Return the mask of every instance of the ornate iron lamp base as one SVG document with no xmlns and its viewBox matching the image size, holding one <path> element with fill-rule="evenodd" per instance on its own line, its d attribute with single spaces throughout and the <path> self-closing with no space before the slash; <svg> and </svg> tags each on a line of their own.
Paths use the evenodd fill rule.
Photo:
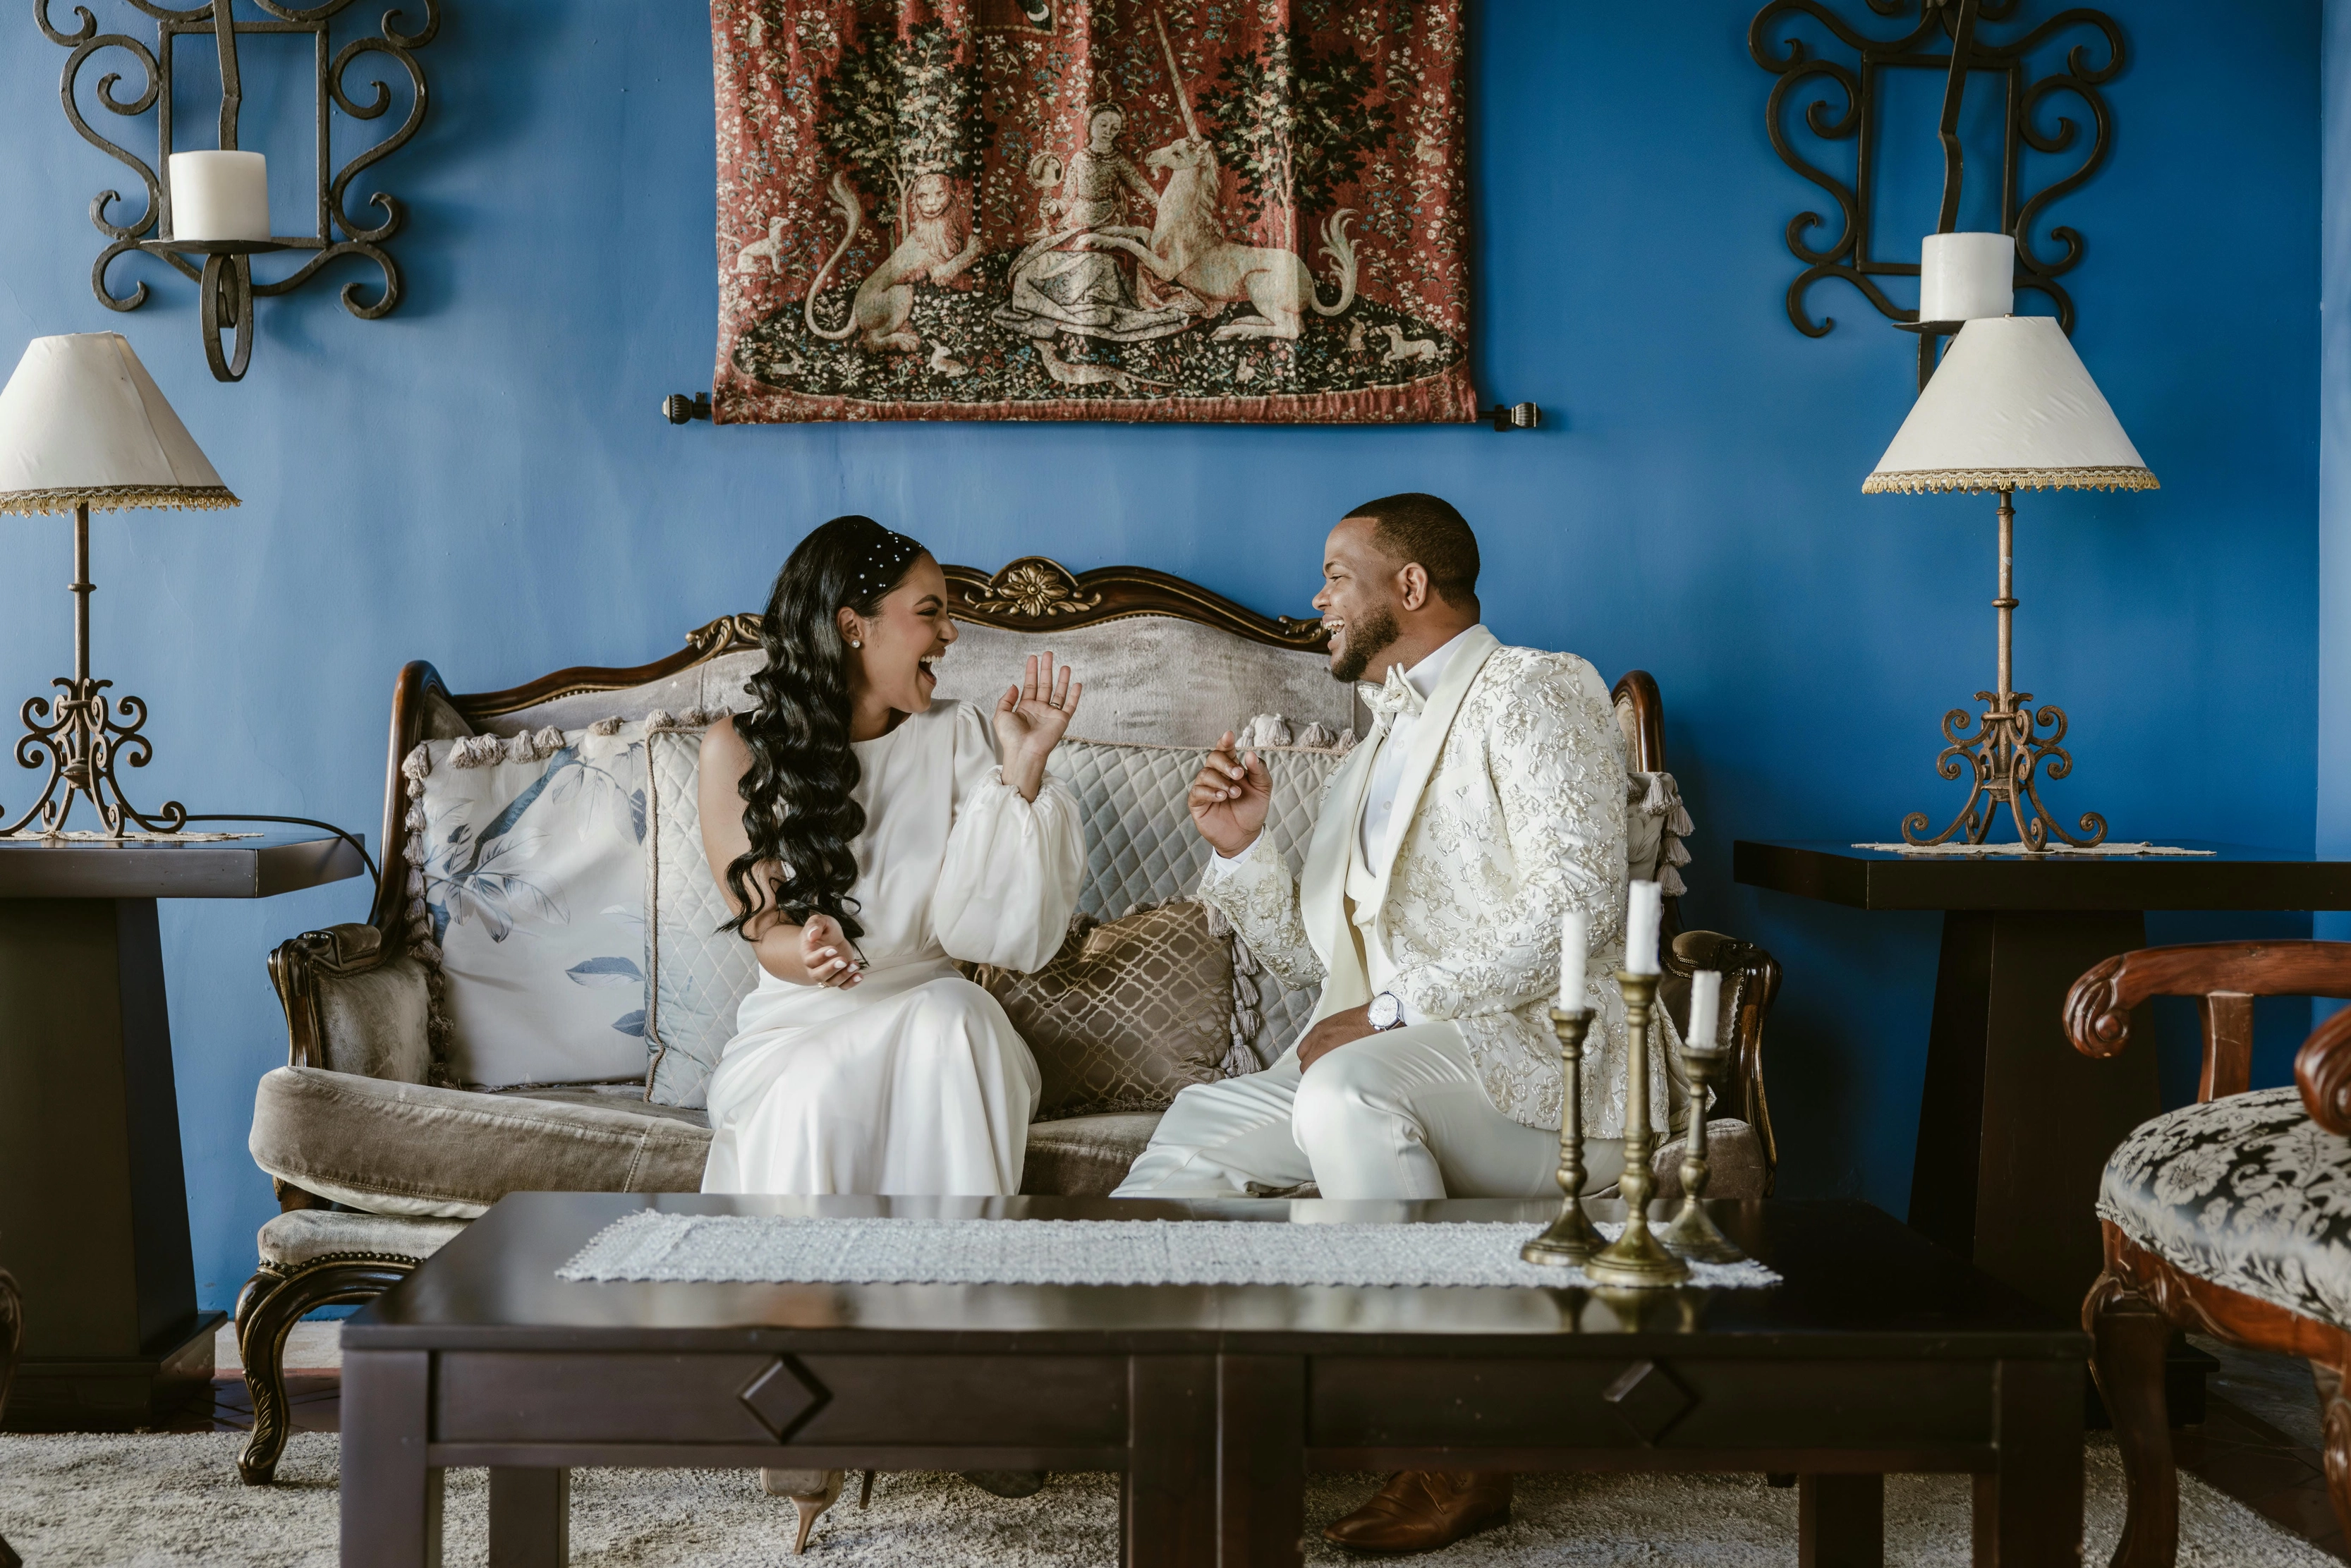
<svg viewBox="0 0 2351 1568">
<path fill-rule="evenodd" d="M 1647 1210 L 1655 1184 L 1650 1164 L 1655 1138 L 1649 1117 L 1647 1045 L 1650 1014 L 1661 977 L 1620 970 L 1616 977 L 1625 1002 L 1627 1017 L 1628 1079 L 1624 1172 L 1619 1184 L 1627 1210 L 1625 1227 L 1617 1239 L 1583 1265 L 1585 1273 L 1597 1284 L 1645 1288 L 1667 1287 L 1686 1282 L 1690 1275 L 1687 1264 L 1667 1249 L 1651 1228 Z"/>
<path fill-rule="evenodd" d="M 62 832 L 77 796 L 87 796 L 110 835 L 121 837 L 128 822 L 145 831 L 166 833 L 179 831 L 189 818 L 183 805 L 171 800 L 152 817 L 130 804 L 113 773 L 118 761 L 142 768 L 152 759 L 152 742 L 141 732 L 149 714 L 142 699 L 128 695 L 110 700 L 103 694 L 112 683 L 89 677 L 88 602 L 95 585 L 89 580 L 87 504 L 77 508 L 75 528 L 75 580 L 68 588 L 76 596 L 75 675 L 52 682 L 64 694 L 57 698 L 33 696 L 24 703 L 21 715 L 27 732 L 17 738 L 14 752 L 21 767 L 47 768 L 47 775 L 34 803 L 0 829 L 0 836 L 24 832 L 39 818 L 38 833 Z"/>
<path fill-rule="evenodd" d="M 1591 1010 L 1552 1009 L 1551 1015 L 1562 1051 L 1562 1077 L 1561 1160 L 1556 1177 L 1563 1197 L 1560 1214 L 1547 1229 L 1522 1245 L 1521 1259 L 1531 1263 L 1556 1266 L 1580 1265 L 1602 1250 L 1607 1243 L 1583 1211 L 1581 1194 L 1586 1173 L 1583 1162 L 1581 1095 L 1581 1062 L 1593 1015 Z"/>
<path fill-rule="evenodd" d="M 2109 831 L 2103 816 L 2086 811 L 2078 819 L 2079 837 L 2049 816 L 2037 795 L 2036 778 L 2063 779 L 2072 771 L 2073 760 L 2062 745 L 2068 724 L 2064 711 L 2052 704 L 2032 710 L 2031 693 L 1979 691 L 1976 699 L 1989 705 L 1975 733 L 1976 716 L 1960 707 L 1948 711 L 1941 725 L 1949 745 L 1938 758 L 1937 771 L 1948 780 L 1973 772 L 1972 791 L 1956 817 L 1937 835 L 1922 838 L 1931 821 L 1924 811 L 1907 814 L 1901 826 L 1905 841 L 1927 846 L 1959 839 L 1969 844 L 1983 843 L 2001 808 L 2006 806 L 2022 841 L 2033 850 L 2045 850 L 2052 837 L 2082 848 L 2102 842 Z"/>
<path fill-rule="evenodd" d="M 1746 1255 L 1719 1230 L 1703 1207 L 1703 1196 L 1710 1175 L 1707 1154 L 1707 1112 L 1709 1104 L 1708 1085 L 1725 1058 L 1721 1051 L 1684 1050 L 1683 1060 L 1690 1085 L 1691 1118 L 1680 1175 L 1684 1196 L 1682 1207 L 1659 1236 L 1665 1247 L 1684 1259 L 1721 1263 L 1742 1261 Z"/>
<path fill-rule="evenodd" d="M 1941 725 L 1948 745 L 1937 759 L 1937 772 L 1948 780 L 1973 772 L 1971 792 L 1956 818 L 1933 838 L 1920 838 L 1931 820 L 1922 811 L 1907 815 L 1901 828 L 1906 843 L 1937 845 L 1963 835 L 1968 844 L 1983 843 L 2001 806 L 2007 806 L 2022 841 L 2032 852 L 2046 851 L 2051 835 L 2077 847 L 2090 847 L 2105 840 L 2108 825 L 2097 813 L 2085 812 L 2077 821 L 2083 837 L 2069 832 L 2050 817 L 2037 797 L 2036 776 L 2060 780 L 2071 773 L 2074 762 L 2063 745 L 2068 720 L 2054 704 L 2032 709 L 2031 694 L 2013 690 L 2012 624 L 2019 601 L 2014 593 L 2013 488 L 2004 486 L 1998 491 L 1999 592 L 1996 598 L 1997 689 L 1975 694 L 1988 706 L 1975 733 L 1976 716 L 1961 707 L 1948 711 Z"/>
</svg>

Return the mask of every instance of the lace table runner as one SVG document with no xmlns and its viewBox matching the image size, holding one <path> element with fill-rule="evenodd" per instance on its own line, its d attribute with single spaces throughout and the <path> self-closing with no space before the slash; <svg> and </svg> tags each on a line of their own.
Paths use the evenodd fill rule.
<svg viewBox="0 0 2351 1568">
<path fill-rule="evenodd" d="M 2157 845 L 2150 842 L 2105 842 L 2090 846 L 2074 846 L 2054 841 L 2043 851 L 2035 851 L 2020 841 L 1980 844 L 1951 843 L 1923 845 L 1897 842 L 1854 843 L 1853 849 L 1921 856 L 1951 857 L 2029 856 L 2041 857 L 2179 857 L 2213 855 L 2214 851 Z"/>
<path fill-rule="evenodd" d="M 556 1272 L 563 1281 L 669 1282 L 1584 1287 L 1592 1283 L 1580 1270 L 1529 1265 L 1517 1249 L 1539 1227 L 1528 1223 L 1446 1222 L 1419 1224 L 838 1218 L 690 1215 L 643 1211 L 611 1223 Z M 1694 1286 L 1757 1289 L 1780 1283 L 1782 1277 L 1758 1262 L 1692 1264 Z M 1603 1223 L 1612 1239 L 1622 1226 Z"/>
</svg>

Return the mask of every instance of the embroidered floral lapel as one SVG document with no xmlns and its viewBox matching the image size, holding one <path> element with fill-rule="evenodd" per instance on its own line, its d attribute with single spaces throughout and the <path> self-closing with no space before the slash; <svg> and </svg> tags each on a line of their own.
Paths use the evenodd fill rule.
<svg viewBox="0 0 2351 1568">
<path fill-rule="evenodd" d="M 1298 891 L 1301 914 L 1309 944 L 1329 975 L 1355 974 L 1355 990 L 1364 986 L 1344 910 L 1344 888 L 1352 838 L 1361 819 L 1378 745 L 1366 743 L 1354 747 L 1336 772 L 1319 813 L 1301 869 Z M 1316 1016 L 1354 1004 L 1352 1000 L 1331 1007 L 1329 988 Z"/>
<path fill-rule="evenodd" d="M 1413 728 L 1385 844 L 1377 847 L 1379 862 L 1370 867 L 1383 890 L 1387 886 L 1397 853 L 1410 835 L 1411 826 L 1462 704 L 1480 671 L 1500 643 L 1493 634 L 1479 624 L 1466 632 Z"/>
</svg>

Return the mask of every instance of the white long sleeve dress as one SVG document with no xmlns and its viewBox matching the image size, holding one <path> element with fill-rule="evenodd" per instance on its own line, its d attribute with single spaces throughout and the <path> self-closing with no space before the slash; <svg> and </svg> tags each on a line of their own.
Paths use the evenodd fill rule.
<svg viewBox="0 0 2351 1568">
<path fill-rule="evenodd" d="M 1086 858 L 1077 800 L 1049 775 L 1033 803 L 1003 782 L 988 719 L 967 703 L 941 703 L 873 740 L 853 743 L 862 775 L 854 792 L 867 822 L 852 847 L 860 875 L 852 889 L 867 975 L 849 990 L 789 983 L 763 971 L 707 1088 L 713 1139 L 703 1190 L 789 1194 L 1005 1195 L 1017 1193 L 1041 1080 L 1030 1052 L 993 996 L 955 973 L 950 958 L 1034 971 L 1059 950 L 1077 897 Z"/>
</svg>

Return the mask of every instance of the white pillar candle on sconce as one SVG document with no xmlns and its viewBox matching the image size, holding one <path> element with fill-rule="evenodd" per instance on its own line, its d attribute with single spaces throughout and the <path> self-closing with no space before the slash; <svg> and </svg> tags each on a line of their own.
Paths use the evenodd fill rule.
<svg viewBox="0 0 2351 1568">
<path fill-rule="evenodd" d="M 1556 1007 L 1564 1011 L 1583 1010 L 1586 1006 L 1585 992 L 1589 921 L 1583 910 L 1571 908 L 1563 915 L 1562 924 L 1561 979 Z"/>
<path fill-rule="evenodd" d="M 2015 242 L 2011 235 L 1994 233 L 1933 234 L 1923 238 L 1919 321 L 1959 321 L 2011 315 L 2014 304 Z"/>
<path fill-rule="evenodd" d="M 1721 975 L 1719 971 L 1698 970 L 1693 973 L 1689 1004 L 1689 1031 L 1686 1045 L 1690 1051 L 1711 1051 L 1717 1048 L 1719 1036 L 1719 1023 Z"/>
<path fill-rule="evenodd" d="M 1653 976 L 1659 973 L 1658 946 L 1662 910 L 1660 888 L 1656 882 L 1637 880 L 1630 883 L 1625 967 L 1628 973 Z"/>
<path fill-rule="evenodd" d="M 262 153 L 239 151 L 211 151 L 173 153 L 169 160 L 173 238 L 182 241 L 263 241 L 270 238 L 266 160 Z"/>
</svg>

